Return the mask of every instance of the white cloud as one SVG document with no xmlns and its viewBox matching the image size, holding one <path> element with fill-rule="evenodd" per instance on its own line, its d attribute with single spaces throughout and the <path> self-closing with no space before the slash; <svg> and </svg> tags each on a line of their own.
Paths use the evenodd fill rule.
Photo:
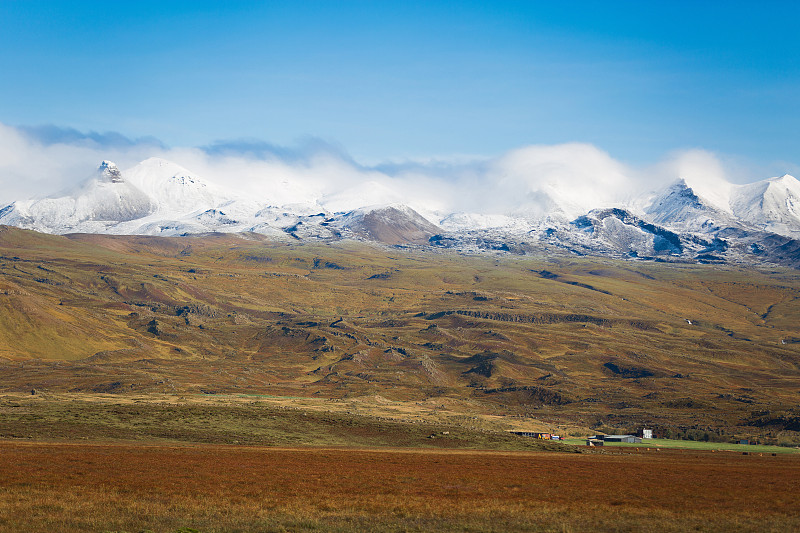
<svg viewBox="0 0 800 533">
<path fill-rule="evenodd" d="M 716 154 L 700 149 L 691 149 L 672 153 L 663 161 L 654 167 L 653 175 L 661 184 L 668 184 L 678 179 L 682 179 L 697 193 L 721 209 L 730 211 L 729 200 L 732 186 L 730 176 L 723 162 Z"/>
<path fill-rule="evenodd" d="M 576 143 L 522 147 L 491 159 L 459 158 L 451 160 L 395 162 L 368 167 L 353 161 L 340 147 L 315 139 L 305 139 L 295 147 L 278 147 L 260 142 L 226 142 L 203 148 L 167 148 L 154 139 L 130 140 L 116 133 L 89 134 L 49 127 L 20 129 L 0 124 L 0 203 L 4 205 L 15 200 L 55 194 L 88 178 L 103 158 L 114 161 L 124 170 L 149 157 L 160 157 L 175 162 L 207 180 L 237 191 L 266 204 L 281 205 L 311 201 L 336 212 L 379 203 L 406 203 L 434 221 L 453 212 L 538 216 L 558 206 L 568 218 L 577 216 L 592 208 L 621 205 L 646 190 L 670 183 L 681 177 L 722 201 L 727 177 L 725 166 L 716 155 L 699 149 L 670 154 L 664 161 L 640 169 L 624 164 L 593 145 Z"/>
<path fill-rule="evenodd" d="M 592 208 L 619 205 L 633 187 L 632 171 L 606 153 L 589 144 L 570 143 L 550 146 L 531 146 L 511 151 L 494 161 L 490 167 L 486 181 L 498 190 L 500 207 L 516 203 L 523 209 L 528 209 L 535 216 L 548 211 L 554 206 L 563 210 L 568 217 L 575 217 Z"/>
<path fill-rule="evenodd" d="M 50 195 L 69 187 L 90 176 L 103 159 L 115 160 L 122 166 L 129 166 L 151 155 L 152 147 L 147 145 L 139 144 L 117 147 L 105 147 L 92 143 L 45 143 L 17 129 L 0 123 L 0 203 L 6 204 L 16 200 Z"/>
</svg>

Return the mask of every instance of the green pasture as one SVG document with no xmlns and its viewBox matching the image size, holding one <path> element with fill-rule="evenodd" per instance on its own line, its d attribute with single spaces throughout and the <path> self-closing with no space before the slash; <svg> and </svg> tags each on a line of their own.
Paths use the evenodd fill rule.
<svg viewBox="0 0 800 533">
<path fill-rule="evenodd" d="M 760 453 L 800 453 L 800 448 L 780 447 L 782 446 L 752 444 L 748 445 L 732 443 L 726 443 L 684 440 L 664 439 L 647 439 L 640 443 L 624 443 L 614 442 L 605 443 L 604 446 L 615 447 L 671 448 L 677 449 L 708 450 L 741 452 Z M 586 439 L 579 439 L 571 438 L 569 439 L 564 439 L 564 443 L 575 445 L 585 445 Z"/>
</svg>

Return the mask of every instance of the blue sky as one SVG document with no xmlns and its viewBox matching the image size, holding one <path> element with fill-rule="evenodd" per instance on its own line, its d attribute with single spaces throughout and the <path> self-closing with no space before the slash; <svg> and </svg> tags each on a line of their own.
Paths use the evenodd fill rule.
<svg viewBox="0 0 800 533">
<path fill-rule="evenodd" d="M 348 1 L 326 2 L 59 2 L 2 0 L 0 10 L 0 123 L 10 126 L 55 126 L 86 134 L 116 132 L 127 139 L 153 138 L 168 146 L 204 146 L 246 140 L 286 146 L 308 136 L 324 139 L 364 162 L 468 156 L 491 157 L 524 145 L 587 142 L 630 164 L 647 164 L 675 150 L 702 148 L 763 174 L 796 170 L 800 161 L 800 2 L 570 2 L 558 7 L 555 2 L 371 2 Z"/>
</svg>

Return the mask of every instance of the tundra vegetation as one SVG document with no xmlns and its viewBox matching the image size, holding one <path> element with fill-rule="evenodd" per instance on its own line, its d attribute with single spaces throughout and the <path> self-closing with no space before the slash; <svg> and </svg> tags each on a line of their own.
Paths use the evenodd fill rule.
<svg viewBox="0 0 800 533">
<path fill-rule="evenodd" d="M 326 244 L 276 243 L 257 235 L 213 235 L 173 238 L 90 235 L 52 236 L 2 226 L 0 238 L 0 438 L 4 467 L 0 480 L 0 529 L 7 531 L 152 531 L 411 530 L 580 530 L 603 527 L 621 530 L 797 530 L 798 505 L 792 493 L 800 475 L 799 455 L 752 448 L 753 453 L 611 447 L 595 450 L 510 435 L 509 430 L 547 431 L 573 437 L 652 428 L 658 436 L 698 443 L 727 443 L 743 439 L 789 448 L 800 444 L 800 304 L 800 280 L 796 270 L 610 260 L 564 256 L 467 255 L 344 241 Z"/>
</svg>

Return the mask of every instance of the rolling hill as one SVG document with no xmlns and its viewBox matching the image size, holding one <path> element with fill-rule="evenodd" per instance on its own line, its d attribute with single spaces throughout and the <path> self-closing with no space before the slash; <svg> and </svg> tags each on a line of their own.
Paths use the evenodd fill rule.
<svg viewBox="0 0 800 533">
<path fill-rule="evenodd" d="M 552 424 L 626 428 L 646 424 L 682 432 L 697 430 L 790 437 L 796 436 L 800 387 L 800 280 L 794 270 L 623 261 L 569 256 L 489 256 L 371 244 L 349 240 L 321 243 L 275 241 L 258 234 L 211 234 L 180 237 L 122 236 L 91 234 L 50 235 L 4 226 L 0 230 L 0 350 L 3 391 L 45 391 L 101 393 L 261 394 L 329 398 L 379 397 L 398 402 L 438 402 L 463 415 L 477 413 L 524 417 Z"/>
</svg>

